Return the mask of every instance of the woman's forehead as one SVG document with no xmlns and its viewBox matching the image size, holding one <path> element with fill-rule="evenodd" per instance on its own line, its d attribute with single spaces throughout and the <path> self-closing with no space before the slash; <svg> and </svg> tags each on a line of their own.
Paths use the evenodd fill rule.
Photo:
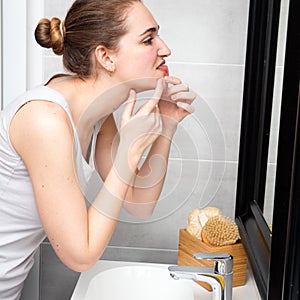
<svg viewBox="0 0 300 300">
<path fill-rule="evenodd" d="M 159 26 L 158 25 L 150 11 L 140 2 L 134 2 L 131 8 L 128 10 L 126 22 L 127 28 L 129 31 L 133 32 L 138 35 L 142 35 L 148 31 L 157 31 Z"/>
</svg>

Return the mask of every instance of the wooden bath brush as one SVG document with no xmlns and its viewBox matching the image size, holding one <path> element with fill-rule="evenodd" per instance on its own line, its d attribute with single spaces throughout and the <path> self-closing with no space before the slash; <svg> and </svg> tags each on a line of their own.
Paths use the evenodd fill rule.
<svg viewBox="0 0 300 300">
<path fill-rule="evenodd" d="M 222 215 L 218 215 L 211 218 L 207 221 L 202 230 L 201 234 L 203 242 L 211 246 L 223 246 L 228 245 L 235 244 L 239 238 L 239 234 L 238 227 L 234 221 L 229 218 Z"/>
</svg>

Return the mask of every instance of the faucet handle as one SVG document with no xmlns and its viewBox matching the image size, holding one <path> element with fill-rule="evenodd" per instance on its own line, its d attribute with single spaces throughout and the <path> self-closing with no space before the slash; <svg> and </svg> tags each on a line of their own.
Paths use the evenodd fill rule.
<svg viewBox="0 0 300 300">
<path fill-rule="evenodd" d="M 230 274 L 232 273 L 233 265 L 233 258 L 230 254 L 214 253 L 195 253 L 194 252 L 193 257 L 198 260 L 207 260 L 214 261 L 215 263 L 215 267 L 216 271 L 220 274 Z"/>
<path fill-rule="evenodd" d="M 204 253 L 200 252 L 198 253 L 194 253 L 193 256 L 195 259 L 202 260 L 215 260 L 213 261 L 222 260 L 226 261 L 228 260 L 232 260 L 232 256 L 230 254 L 216 253 Z"/>
</svg>

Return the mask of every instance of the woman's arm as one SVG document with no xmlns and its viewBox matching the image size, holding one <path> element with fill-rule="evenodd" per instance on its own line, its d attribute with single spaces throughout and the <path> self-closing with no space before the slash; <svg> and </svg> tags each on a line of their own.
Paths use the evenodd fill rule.
<svg viewBox="0 0 300 300">
<path fill-rule="evenodd" d="M 85 200 L 76 176 L 74 157 L 73 131 L 67 115 L 59 105 L 44 101 L 31 101 L 22 107 L 13 118 L 10 129 L 10 136 L 12 144 L 26 165 L 31 179 L 38 212 L 43 226 L 51 244 L 59 258 L 70 268 L 77 271 L 84 271 L 90 268 L 98 260 L 105 248 L 112 234 L 124 199 L 127 193 L 129 182 L 131 182 L 134 175 L 133 171 L 138 163 L 141 154 L 158 136 L 145 134 L 150 131 L 159 133 L 161 129 L 160 120 L 151 113 L 157 102 L 151 100 L 142 112 L 145 117 L 146 123 L 145 133 L 141 140 L 139 131 L 136 137 L 126 133 L 126 125 L 136 127 L 134 123 L 135 117 L 129 113 L 131 108 L 126 107 L 123 114 L 123 119 L 120 137 L 120 145 L 115 156 L 114 164 L 108 172 L 103 187 L 88 210 L 86 208 Z M 127 139 L 129 135 L 141 143 L 132 145 L 131 141 Z M 131 155 L 127 156 L 129 150 Z"/>
<path fill-rule="evenodd" d="M 136 175 L 133 179 L 132 185 L 128 190 L 123 206 L 128 212 L 137 217 L 142 218 L 149 218 L 152 214 L 161 193 L 165 179 L 166 173 L 167 171 L 169 154 L 172 137 L 161 135 L 153 144 L 140 169 L 136 169 Z"/>
<path fill-rule="evenodd" d="M 119 133 L 115 121 L 113 114 L 111 114 L 103 121 L 102 125 L 98 134 L 97 139 L 95 153 L 95 160 L 96 168 L 104 183 L 109 171 L 112 167 L 114 158 L 119 145 Z"/>
<path fill-rule="evenodd" d="M 140 170 L 136 169 L 132 184 L 129 186 L 123 206 L 131 214 L 138 217 L 150 217 L 161 192 L 165 177 L 168 161 L 169 152 L 171 143 L 172 136 L 163 134 L 154 142 Z M 114 119 L 113 115 L 110 115 L 103 124 L 99 132 L 96 147 L 96 163 L 97 169 L 103 181 L 105 181 L 107 175 L 113 164 L 113 159 L 115 155 L 119 140 L 117 128 Z"/>
<path fill-rule="evenodd" d="M 170 83 L 172 85 L 165 87 L 163 98 L 159 103 L 160 110 L 159 111 L 162 117 L 163 125 L 163 130 L 160 136 L 153 144 L 140 169 L 136 169 L 136 175 L 133 179 L 133 183 L 129 188 L 123 206 L 128 212 L 137 217 L 146 218 L 150 217 L 152 214 L 163 187 L 164 182 L 168 165 L 169 152 L 173 136 L 176 130 L 178 124 L 184 117 L 193 112 L 191 104 L 195 97 L 194 93 L 190 92 L 188 86 L 184 84 L 177 78 L 170 77 L 164 79 L 166 84 Z M 96 159 L 100 175 L 105 176 L 105 171 L 112 163 L 112 154 L 116 151 L 110 147 L 116 147 L 117 143 L 113 143 L 114 139 L 118 136 L 116 125 L 112 115 L 105 122 L 101 129 L 97 145 Z M 180 105 L 176 105 L 176 101 L 170 99 L 171 95 L 175 97 L 177 101 L 182 101 L 186 106 L 184 110 Z"/>
<path fill-rule="evenodd" d="M 164 90 L 159 103 L 159 112 L 162 118 L 163 128 L 162 132 L 157 140 L 153 144 L 142 166 L 137 172 L 132 188 L 128 189 L 126 200 L 124 206 L 128 212 L 136 216 L 144 218 L 151 217 L 163 187 L 168 165 L 169 153 L 173 136 L 176 131 L 178 123 L 195 110 L 191 105 L 197 95 L 190 91 L 188 85 L 182 83 L 181 80 L 175 77 L 165 77 L 164 80 L 165 83 Z"/>
</svg>

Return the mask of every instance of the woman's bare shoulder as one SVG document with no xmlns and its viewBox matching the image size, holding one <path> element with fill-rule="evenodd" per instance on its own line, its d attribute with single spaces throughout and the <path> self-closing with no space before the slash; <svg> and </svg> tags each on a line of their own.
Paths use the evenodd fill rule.
<svg viewBox="0 0 300 300">
<path fill-rule="evenodd" d="M 54 102 L 41 100 L 33 100 L 26 103 L 18 110 L 12 120 L 9 131 L 10 139 L 12 144 L 18 152 L 23 151 L 24 145 L 30 145 L 33 147 L 45 147 L 45 144 L 49 146 L 58 139 L 62 142 L 68 138 L 72 138 L 73 134 L 72 127 L 68 115 L 62 106 Z"/>
</svg>

